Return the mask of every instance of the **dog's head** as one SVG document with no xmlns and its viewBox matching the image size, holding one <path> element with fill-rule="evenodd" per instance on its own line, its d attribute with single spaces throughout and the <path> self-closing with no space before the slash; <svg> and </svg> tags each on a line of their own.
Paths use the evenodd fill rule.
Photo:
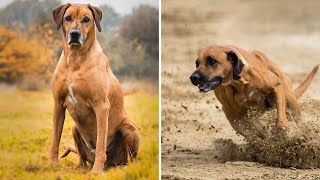
<svg viewBox="0 0 320 180">
<path fill-rule="evenodd" d="M 88 4 L 82 4 L 72 5 L 68 3 L 64 5 L 59 6 L 53 10 L 53 16 L 55 21 L 57 25 L 57 30 L 62 26 L 63 30 L 63 34 L 65 38 L 67 44 L 71 46 L 82 46 L 86 43 L 87 37 L 95 37 L 95 24 L 99 32 L 101 32 L 100 22 L 102 18 L 102 12 L 99 8 L 92 6 Z"/>
<path fill-rule="evenodd" d="M 235 49 L 231 48 L 227 48 L 223 46 L 209 46 L 200 52 L 196 61 L 196 70 L 190 77 L 192 84 L 199 87 L 200 92 L 207 92 L 214 89 L 220 85 L 227 85 L 233 80 L 239 80 L 242 71 L 245 66 L 241 59 L 239 59 L 238 53 Z"/>
</svg>

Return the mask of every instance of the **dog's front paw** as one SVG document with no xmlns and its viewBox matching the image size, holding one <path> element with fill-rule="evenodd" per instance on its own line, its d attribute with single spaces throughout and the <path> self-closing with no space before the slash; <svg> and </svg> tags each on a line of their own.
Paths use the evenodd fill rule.
<svg viewBox="0 0 320 180">
<path fill-rule="evenodd" d="M 288 131 L 289 129 L 289 127 L 283 126 L 278 126 L 277 125 L 278 129 L 285 131 Z"/>
<path fill-rule="evenodd" d="M 55 165 L 59 164 L 59 162 L 58 158 L 51 158 L 50 160 L 50 164 Z"/>
<path fill-rule="evenodd" d="M 104 163 L 99 163 L 99 161 L 95 160 L 95 162 L 91 171 L 91 173 L 96 174 L 98 174 L 103 173 Z"/>
<path fill-rule="evenodd" d="M 281 129 L 286 131 L 289 130 L 289 123 L 287 119 L 283 120 L 278 120 L 277 123 L 277 128 Z"/>
<path fill-rule="evenodd" d="M 103 168 L 96 168 L 94 166 L 90 173 L 95 174 L 99 174 L 103 173 Z"/>
</svg>

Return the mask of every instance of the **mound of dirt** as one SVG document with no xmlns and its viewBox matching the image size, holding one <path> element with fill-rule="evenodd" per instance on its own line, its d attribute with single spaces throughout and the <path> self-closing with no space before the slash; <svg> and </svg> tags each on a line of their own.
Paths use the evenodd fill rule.
<svg viewBox="0 0 320 180">
<path fill-rule="evenodd" d="M 231 139 L 219 139 L 214 142 L 217 149 L 220 149 L 220 154 L 219 159 L 223 161 L 250 161 L 262 163 L 272 166 L 286 168 L 290 167 L 302 169 L 316 168 L 320 168 L 320 135 L 319 116 L 317 116 L 319 109 L 314 107 L 319 107 L 320 101 L 316 100 L 308 99 L 302 104 L 304 115 L 304 120 L 308 120 L 298 127 L 292 127 L 291 131 L 287 135 L 282 132 L 266 138 L 253 137 L 250 141 L 245 144 L 239 145 L 235 144 Z M 267 120 L 273 119 L 274 123 L 276 114 L 273 112 L 263 117 L 264 120 L 269 119 Z"/>
<path fill-rule="evenodd" d="M 261 163 L 265 163 L 272 166 L 281 167 L 286 167 L 303 168 L 301 169 L 310 168 L 320 168 L 320 146 L 319 142 L 315 143 L 303 137 L 301 138 L 295 137 L 287 140 L 275 139 L 257 140 L 253 143 L 249 143 L 246 150 L 246 154 L 251 156 L 252 161 L 256 161 Z"/>
</svg>

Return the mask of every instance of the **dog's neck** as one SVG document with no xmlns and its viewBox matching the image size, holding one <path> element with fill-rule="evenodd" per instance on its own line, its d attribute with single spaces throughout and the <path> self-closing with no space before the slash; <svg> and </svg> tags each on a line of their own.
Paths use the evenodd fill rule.
<svg viewBox="0 0 320 180">
<path fill-rule="evenodd" d="M 243 87 L 244 88 L 246 84 L 249 84 L 249 80 L 248 80 L 250 75 L 251 71 L 250 71 L 248 66 L 245 66 L 243 70 L 242 69 L 241 78 L 237 80 L 232 80 L 228 85 L 228 86 L 232 86 L 234 90 L 235 88 L 236 90 L 237 91 L 243 91 Z"/>
<path fill-rule="evenodd" d="M 67 39 L 65 35 L 63 35 L 63 45 L 64 49 L 63 53 L 67 63 L 68 67 L 74 70 L 76 70 L 80 69 L 81 64 L 82 64 L 89 59 L 91 59 L 87 57 L 91 54 L 91 49 L 97 49 L 101 48 L 99 44 L 96 39 L 95 32 L 93 38 L 87 39 L 83 45 L 79 46 L 72 46 L 67 43 Z"/>
</svg>

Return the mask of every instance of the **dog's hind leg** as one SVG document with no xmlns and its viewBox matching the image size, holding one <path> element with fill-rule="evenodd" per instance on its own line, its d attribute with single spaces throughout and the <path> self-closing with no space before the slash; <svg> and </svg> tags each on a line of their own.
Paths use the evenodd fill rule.
<svg viewBox="0 0 320 180">
<path fill-rule="evenodd" d="M 294 93 L 290 92 L 286 94 L 286 98 L 288 107 L 291 111 L 293 116 L 293 118 L 298 126 L 301 124 L 301 113 L 299 104 L 296 97 Z"/>
<path fill-rule="evenodd" d="M 94 162 L 94 154 L 92 154 L 90 149 L 87 146 L 80 134 L 76 126 L 74 125 L 72 128 L 72 132 L 75 143 L 76 149 L 77 149 L 77 153 L 79 158 L 79 163 L 78 167 L 87 167 L 87 166 L 86 162 L 90 162 L 88 163 L 93 164 Z"/>
<path fill-rule="evenodd" d="M 131 161 L 136 158 L 137 154 L 139 149 L 140 137 L 138 129 L 135 125 L 132 120 L 128 117 L 124 120 L 124 124 L 120 129 L 120 131 L 126 144 L 129 154 Z"/>
<path fill-rule="evenodd" d="M 120 128 L 115 134 L 112 138 L 108 139 L 108 141 L 111 141 L 107 148 L 107 161 L 105 165 L 105 169 L 107 169 L 114 166 L 123 165 L 127 164 L 128 160 L 128 154 L 132 162 L 134 158 L 136 158 L 138 152 L 140 139 L 139 133 L 137 128 L 132 121 L 128 118 L 125 118 L 123 124 Z"/>
<path fill-rule="evenodd" d="M 277 122 L 276 124 L 278 128 L 285 130 L 289 128 L 289 123 L 287 118 L 286 115 L 285 111 L 286 107 L 286 98 L 284 92 L 283 85 L 280 84 L 273 88 L 275 94 L 277 107 L 277 113 L 278 117 Z"/>
<path fill-rule="evenodd" d="M 114 166 L 125 165 L 128 163 L 128 156 L 130 157 L 131 161 L 135 158 L 136 158 L 139 148 L 140 136 L 137 128 L 132 121 L 128 118 L 125 118 L 123 124 L 112 138 L 110 138 L 111 141 L 107 148 L 107 161 L 105 165 L 105 169 L 107 169 Z"/>
<path fill-rule="evenodd" d="M 128 161 L 128 150 L 126 144 L 120 131 L 117 131 L 113 137 L 109 139 L 108 137 L 108 141 L 111 141 L 107 148 L 107 152 L 106 150 L 107 156 L 107 160 L 105 164 L 105 169 L 107 169 L 111 167 L 122 165 L 126 165 Z"/>
</svg>

